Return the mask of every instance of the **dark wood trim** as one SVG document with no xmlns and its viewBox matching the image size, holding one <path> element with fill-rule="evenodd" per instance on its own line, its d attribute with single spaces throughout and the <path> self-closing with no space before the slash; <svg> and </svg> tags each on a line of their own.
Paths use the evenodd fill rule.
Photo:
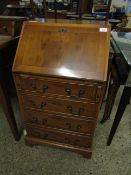
<svg viewBox="0 0 131 175">
<path fill-rule="evenodd" d="M 124 112 L 127 106 L 130 102 L 131 94 L 131 87 L 125 87 L 123 91 L 123 94 L 122 94 L 120 102 L 118 108 L 117 113 L 116 113 L 114 121 L 111 129 L 107 143 L 108 147 L 110 145 L 115 134 L 121 120 Z"/>
<path fill-rule="evenodd" d="M 70 151 L 76 152 L 83 155 L 83 156 L 87 158 L 91 158 L 92 154 L 92 150 L 90 148 L 88 149 L 84 149 L 83 147 L 83 149 L 79 147 L 70 146 L 65 144 L 54 142 L 49 141 L 41 139 L 34 138 L 32 137 L 26 136 L 25 139 L 26 144 L 29 145 L 43 145 L 47 144 L 46 145 L 55 147 L 60 148 L 66 148 L 68 150 L 72 150 Z"/>
</svg>

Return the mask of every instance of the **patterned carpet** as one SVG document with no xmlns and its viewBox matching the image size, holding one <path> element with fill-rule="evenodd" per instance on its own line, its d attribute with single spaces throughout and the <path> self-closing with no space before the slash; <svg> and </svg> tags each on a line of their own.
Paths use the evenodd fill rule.
<svg viewBox="0 0 131 175">
<path fill-rule="evenodd" d="M 124 114 L 123 118 L 120 124 L 111 146 L 106 146 L 106 143 L 116 110 L 120 95 L 121 92 L 119 92 L 111 115 L 111 119 L 102 126 L 99 121 L 95 133 L 93 149 L 93 155 L 91 159 L 87 159 L 80 155 L 72 152 L 60 149 L 44 146 L 38 146 L 30 147 L 25 145 L 24 140 L 24 135 L 19 142 L 15 142 L 9 128 L 8 124 L 2 111 L 0 108 L 0 175 L 130 175 L 131 173 L 131 106 L 129 105 L 126 110 Z M 15 113 L 18 123 L 20 118 L 17 101 L 13 99 L 13 102 Z M 100 114 L 99 119 L 100 120 L 103 114 L 104 107 L 104 103 Z"/>
</svg>

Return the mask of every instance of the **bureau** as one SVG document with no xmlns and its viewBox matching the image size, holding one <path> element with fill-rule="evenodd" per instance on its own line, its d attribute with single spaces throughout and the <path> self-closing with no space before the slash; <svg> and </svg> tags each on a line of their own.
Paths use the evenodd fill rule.
<svg viewBox="0 0 131 175">
<path fill-rule="evenodd" d="M 110 26 L 99 23 L 95 24 L 81 24 L 73 22 L 67 23 L 66 19 L 62 24 L 59 20 L 57 22 L 49 21 L 44 23 L 34 22 L 25 22 L 23 28 L 20 40 L 18 46 L 13 67 L 13 74 L 19 100 L 22 117 L 27 134 L 25 138 L 26 143 L 31 145 L 44 144 L 66 149 L 77 152 L 90 159 L 92 152 L 93 137 L 104 92 L 107 73 L 110 35 Z"/>
</svg>

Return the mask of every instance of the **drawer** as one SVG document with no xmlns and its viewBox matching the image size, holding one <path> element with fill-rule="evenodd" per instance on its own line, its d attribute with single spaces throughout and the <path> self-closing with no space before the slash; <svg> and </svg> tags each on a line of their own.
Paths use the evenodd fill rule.
<svg viewBox="0 0 131 175">
<path fill-rule="evenodd" d="M 40 125 L 42 127 L 49 127 L 61 129 L 77 132 L 88 134 L 92 134 L 93 133 L 95 128 L 96 122 L 95 120 L 91 119 L 86 120 L 73 118 L 65 115 L 57 115 L 53 113 L 44 113 L 35 111 L 27 110 L 25 111 L 24 112 L 24 121 L 27 123 Z"/>
<path fill-rule="evenodd" d="M 32 78 L 29 76 L 22 75 L 20 76 L 16 76 L 16 80 L 17 88 L 22 90 L 25 91 L 33 92 L 39 94 L 46 95 L 53 94 L 58 96 L 58 95 L 66 97 L 73 99 L 82 99 L 94 101 L 99 101 L 102 91 L 102 86 L 96 83 L 89 82 L 83 83 L 78 81 L 66 80 L 68 82 L 65 82 L 65 80 L 55 79 L 56 80 L 49 78 L 36 78 L 32 77 Z"/>
<path fill-rule="evenodd" d="M 91 147 L 92 143 L 92 139 L 91 136 L 79 135 L 71 134 L 59 131 L 55 129 L 39 128 L 35 126 L 31 125 L 27 125 L 26 131 L 27 129 L 27 134 L 28 136 L 42 139 L 50 141 L 56 141 L 54 142 L 64 143 L 69 145 L 73 145 L 79 147 L 84 147 L 88 148 Z"/>
<path fill-rule="evenodd" d="M 63 113 L 70 114 L 77 117 L 81 116 L 96 117 L 98 113 L 98 104 L 92 103 L 83 102 L 83 103 L 79 101 L 73 101 L 66 100 L 59 98 L 48 97 L 42 96 L 44 97 L 31 95 L 25 94 L 23 96 L 22 94 L 22 99 L 23 107 L 26 109 L 36 109 L 42 111 L 47 111 L 59 113 Z"/>
</svg>

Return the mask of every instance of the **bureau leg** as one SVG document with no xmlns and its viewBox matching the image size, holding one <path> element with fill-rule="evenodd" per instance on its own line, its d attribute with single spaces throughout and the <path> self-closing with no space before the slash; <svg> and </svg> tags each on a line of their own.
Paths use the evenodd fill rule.
<svg viewBox="0 0 131 175">
<path fill-rule="evenodd" d="M 83 157 L 89 159 L 92 157 L 92 152 L 87 153 L 83 154 Z"/>
<path fill-rule="evenodd" d="M 14 115 L 11 104 L 8 93 L 7 92 L 5 87 L 0 84 L 0 98 L 1 104 L 3 108 L 4 112 L 10 127 L 13 135 L 16 141 L 19 141 L 20 137 L 20 134 L 19 134 L 17 126 Z"/>
<path fill-rule="evenodd" d="M 101 121 L 102 124 L 106 122 L 110 117 L 111 112 L 113 107 L 113 105 L 115 101 L 116 96 L 120 86 L 119 84 L 110 84 L 109 87 L 108 95 L 105 109 L 103 117 Z"/>
<path fill-rule="evenodd" d="M 35 139 L 30 139 L 27 135 L 25 138 L 25 144 L 30 147 L 32 147 L 38 145 L 40 144 L 38 144 L 33 140 Z"/>
<path fill-rule="evenodd" d="M 33 148 L 31 147 L 36 146 L 34 144 L 30 143 L 27 141 L 25 141 L 25 143 L 28 147 Z"/>
<path fill-rule="evenodd" d="M 122 117 L 127 105 L 128 105 L 130 100 L 131 94 L 131 87 L 125 87 L 123 91 L 123 92 L 118 108 L 117 113 L 116 113 L 114 121 L 111 129 L 107 143 L 108 147 L 110 145 L 115 134 L 117 129 Z"/>
</svg>

